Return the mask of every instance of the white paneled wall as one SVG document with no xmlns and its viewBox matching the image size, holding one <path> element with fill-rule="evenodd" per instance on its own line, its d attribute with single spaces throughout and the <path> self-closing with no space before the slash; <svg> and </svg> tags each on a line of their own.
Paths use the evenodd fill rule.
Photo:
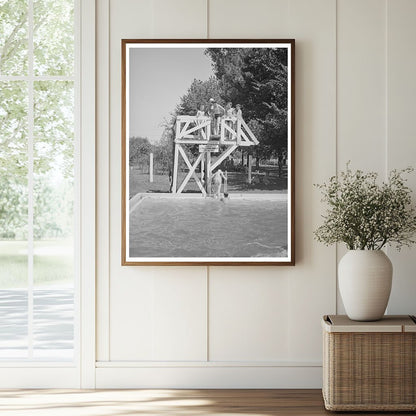
<svg viewBox="0 0 416 416">
<path fill-rule="evenodd" d="M 384 173 L 386 156 L 386 10 L 386 2 L 378 0 L 338 0 L 337 5 L 337 153 L 338 170 L 344 169 L 347 162 L 351 160 L 351 167 L 356 168 L 374 170 Z"/>
<path fill-rule="evenodd" d="M 387 103 L 387 165 L 388 169 L 403 168 L 410 166 L 416 167 L 416 106 L 415 102 L 416 96 L 416 27 L 415 23 L 416 13 L 416 2 L 411 0 L 388 1 L 387 26 L 387 94 L 388 98 Z M 392 313 L 407 313 L 410 307 L 415 314 L 416 310 L 416 249 L 404 249 L 399 253 L 390 248 L 389 255 L 394 265 L 394 277 L 391 298 L 388 310 Z M 409 180 L 410 187 L 416 192 L 416 173 Z"/>
<path fill-rule="evenodd" d="M 288 315 L 289 305 L 288 276 L 280 276 L 276 268 L 260 268 L 252 267 L 230 268 L 212 267 L 209 271 L 209 361 L 237 361 L 242 362 L 281 361 L 289 359 L 289 326 Z"/>
<path fill-rule="evenodd" d="M 210 38 L 244 38 L 248 39 L 253 38 L 288 38 L 288 30 L 289 20 L 288 18 L 290 1 L 284 0 L 256 0 L 256 4 L 250 1 L 230 0 L 211 0 L 208 2 L 209 8 L 209 30 L 208 34 Z"/>
<path fill-rule="evenodd" d="M 385 176 L 387 126 L 386 109 L 386 2 L 377 0 L 337 0 L 337 133 L 336 137 L 337 149 L 337 163 L 338 171 L 345 169 L 349 161 L 352 169 L 366 169 L 380 172 L 381 177 Z M 343 245 L 337 252 L 337 262 L 345 254 L 346 250 Z M 341 298 L 338 293 L 338 313 L 345 313 Z"/>
<path fill-rule="evenodd" d="M 124 280 L 124 284 L 112 285 L 115 293 L 111 293 L 111 298 L 118 302 L 123 299 L 113 310 L 110 321 L 111 334 L 110 341 L 111 360 L 178 361 L 202 361 L 206 359 L 207 353 L 207 307 L 206 274 L 204 269 L 195 267 L 183 268 L 169 268 L 165 274 L 155 268 L 139 275 Z M 128 342 L 125 341 L 128 333 Z"/>
<path fill-rule="evenodd" d="M 320 319 L 323 314 L 337 312 L 336 266 L 338 253 L 335 247 L 328 248 L 313 241 L 312 232 L 320 222 L 322 211 L 319 194 L 312 185 L 329 177 L 351 160 L 353 167 L 378 170 L 383 177 L 387 169 L 416 164 L 415 89 L 416 57 L 414 51 L 416 4 L 413 0 L 166 0 L 100 0 L 97 4 L 98 169 L 97 358 L 97 387 L 319 387 L 321 383 L 321 344 Z M 296 267 L 121 267 L 121 162 L 121 64 L 121 38 L 296 38 Z M 397 254 L 390 251 L 396 272 L 389 313 L 416 313 L 414 299 L 416 288 L 414 250 Z M 416 181 L 413 177 L 411 184 L 416 190 Z"/>
</svg>

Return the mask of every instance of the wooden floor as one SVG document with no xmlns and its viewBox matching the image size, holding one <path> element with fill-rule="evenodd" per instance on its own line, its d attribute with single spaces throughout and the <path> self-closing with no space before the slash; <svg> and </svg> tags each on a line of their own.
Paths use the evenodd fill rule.
<svg viewBox="0 0 416 416">
<path fill-rule="evenodd" d="M 287 415 L 356 415 L 361 413 L 336 413 L 325 411 L 320 390 L 0 390 L 0 416 L 107 416 L 140 415 L 211 415 L 215 416 L 226 415 L 258 416 Z M 394 413 L 369 413 L 373 416 L 380 414 L 386 416 Z"/>
</svg>

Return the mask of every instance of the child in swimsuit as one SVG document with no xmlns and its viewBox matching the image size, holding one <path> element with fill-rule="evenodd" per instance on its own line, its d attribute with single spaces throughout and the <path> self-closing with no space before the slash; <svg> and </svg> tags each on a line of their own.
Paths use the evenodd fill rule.
<svg viewBox="0 0 416 416">
<path fill-rule="evenodd" d="M 214 189 L 214 197 L 216 198 L 220 198 L 221 192 L 221 187 L 223 178 L 225 180 L 226 178 L 222 171 L 219 168 L 214 174 L 212 178 L 213 185 Z"/>
<path fill-rule="evenodd" d="M 234 130 L 235 130 L 236 116 L 236 110 L 232 107 L 232 103 L 228 102 L 225 109 L 225 116 L 227 119 L 225 122 L 228 127 Z M 234 135 L 236 134 L 234 134 L 228 130 L 226 130 L 225 133 L 225 138 L 228 140 L 232 140 Z"/>
<path fill-rule="evenodd" d="M 197 125 L 201 125 L 205 119 L 206 115 L 205 114 L 205 106 L 202 104 L 201 104 L 196 114 L 196 123 Z M 202 133 L 202 128 L 198 130 L 198 138 L 201 139 L 203 138 Z"/>
</svg>

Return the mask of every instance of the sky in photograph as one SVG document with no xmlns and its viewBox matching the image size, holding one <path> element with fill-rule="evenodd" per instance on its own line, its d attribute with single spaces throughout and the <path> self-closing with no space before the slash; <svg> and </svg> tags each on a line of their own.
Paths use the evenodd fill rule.
<svg viewBox="0 0 416 416">
<path fill-rule="evenodd" d="M 210 59 L 204 55 L 204 48 L 142 48 L 130 48 L 130 114 L 129 137 L 136 136 L 147 137 L 153 143 L 159 140 L 163 132 L 162 121 L 169 118 L 179 101 L 181 96 L 185 94 L 194 79 L 206 80 L 213 75 Z"/>
</svg>

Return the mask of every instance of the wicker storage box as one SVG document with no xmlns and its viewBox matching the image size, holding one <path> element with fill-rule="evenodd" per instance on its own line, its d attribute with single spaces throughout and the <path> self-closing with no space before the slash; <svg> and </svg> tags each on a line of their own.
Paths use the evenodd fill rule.
<svg viewBox="0 0 416 416">
<path fill-rule="evenodd" d="M 336 411 L 407 411 L 416 410 L 416 321 L 414 317 L 406 316 L 387 316 L 380 321 L 372 322 L 358 322 L 349 320 L 347 316 L 339 315 L 323 316 L 322 326 L 323 330 L 323 396 L 326 409 Z"/>
</svg>

